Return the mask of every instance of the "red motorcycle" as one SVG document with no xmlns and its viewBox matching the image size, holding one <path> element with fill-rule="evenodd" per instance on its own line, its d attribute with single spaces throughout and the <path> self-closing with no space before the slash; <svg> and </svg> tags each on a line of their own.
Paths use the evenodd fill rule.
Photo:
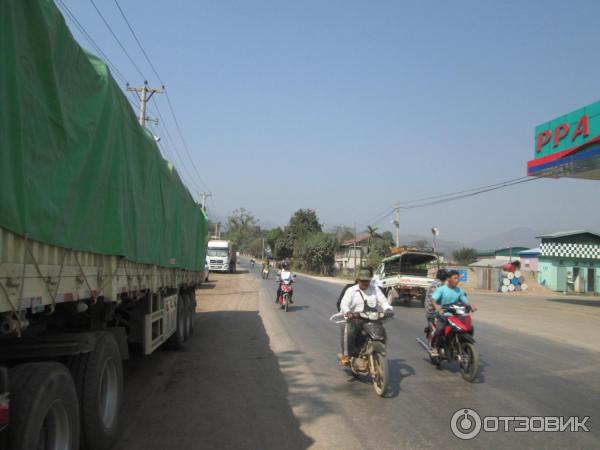
<svg viewBox="0 0 600 450">
<path fill-rule="evenodd" d="M 282 310 L 283 308 L 287 313 L 293 292 L 292 283 L 291 281 L 288 282 L 280 282 L 280 289 L 281 293 L 279 297 L 278 301 Z"/>
<path fill-rule="evenodd" d="M 428 353 L 432 364 L 440 366 L 442 360 L 449 361 L 459 361 L 462 378 L 469 382 L 473 382 L 477 378 L 479 371 L 479 357 L 473 336 L 474 332 L 471 315 L 472 309 L 470 305 L 460 302 L 444 307 L 444 312 L 451 314 L 447 316 L 447 323 L 444 328 L 442 336 L 440 340 L 439 356 L 432 356 L 431 339 L 436 330 L 437 323 L 433 322 L 424 330 L 427 343 L 417 337 L 417 341 Z"/>
</svg>

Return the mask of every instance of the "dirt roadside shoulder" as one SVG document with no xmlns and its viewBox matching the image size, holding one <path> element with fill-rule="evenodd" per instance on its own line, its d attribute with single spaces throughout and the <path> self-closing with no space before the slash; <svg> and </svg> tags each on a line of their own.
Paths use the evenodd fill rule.
<svg viewBox="0 0 600 450">
<path fill-rule="evenodd" d="M 121 438 L 113 450 L 213 449 L 230 448 L 305 449 L 313 444 L 313 440 L 303 433 L 288 401 L 288 386 L 281 372 L 278 359 L 270 348 L 270 341 L 258 311 L 259 294 L 256 280 L 244 273 L 232 274 L 210 274 L 211 282 L 205 284 L 197 292 L 197 308 L 194 333 L 182 351 L 159 350 L 147 357 L 137 355 L 125 364 L 125 399 L 123 411 L 124 425 Z"/>
</svg>

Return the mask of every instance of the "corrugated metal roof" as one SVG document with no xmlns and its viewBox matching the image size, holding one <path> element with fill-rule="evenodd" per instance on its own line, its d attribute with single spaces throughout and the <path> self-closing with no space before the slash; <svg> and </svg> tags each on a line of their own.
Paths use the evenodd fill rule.
<svg viewBox="0 0 600 450">
<path fill-rule="evenodd" d="M 470 264 L 469 263 L 469 267 L 499 267 L 509 262 L 509 260 L 507 259 L 503 259 L 490 258 L 486 259 L 483 259 Z"/>
<path fill-rule="evenodd" d="M 539 239 L 544 238 L 557 238 L 570 236 L 584 234 L 590 234 L 595 236 L 600 237 L 600 234 L 589 230 L 570 230 L 572 231 L 557 232 L 550 234 L 548 234 L 535 237 Z"/>
<path fill-rule="evenodd" d="M 520 255 L 539 254 L 541 253 L 541 251 L 539 247 L 538 248 L 534 248 L 519 252 L 518 254 Z"/>
</svg>

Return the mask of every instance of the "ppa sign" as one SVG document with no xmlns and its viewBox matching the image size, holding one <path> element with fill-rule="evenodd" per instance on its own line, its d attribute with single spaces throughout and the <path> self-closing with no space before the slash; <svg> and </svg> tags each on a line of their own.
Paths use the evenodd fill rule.
<svg viewBox="0 0 600 450">
<path fill-rule="evenodd" d="M 536 154 L 541 153 L 545 148 L 547 146 L 551 145 L 554 150 L 561 145 L 562 141 L 566 139 L 567 141 L 572 143 L 574 141 L 580 136 L 587 138 L 589 135 L 589 119 L 588 115 L 582 115 L 573 128 L 569 123 L 560 123 L 552 129 L 546 129 L 538 132 L 536 140 Z"/>
</svg>

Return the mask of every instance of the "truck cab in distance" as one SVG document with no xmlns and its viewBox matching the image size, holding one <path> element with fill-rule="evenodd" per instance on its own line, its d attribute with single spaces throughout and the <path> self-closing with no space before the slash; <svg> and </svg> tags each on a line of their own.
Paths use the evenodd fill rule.
<svg viewBox="0 0 600 450">
<path fill-rule="evenodd" d="M 231 241 L 219 240 L 212 240 L 208 242 L 206 262 L 210 271 L 235 273 L 237 262 L 236 250 L 235 246 Z"/>
</svg>

